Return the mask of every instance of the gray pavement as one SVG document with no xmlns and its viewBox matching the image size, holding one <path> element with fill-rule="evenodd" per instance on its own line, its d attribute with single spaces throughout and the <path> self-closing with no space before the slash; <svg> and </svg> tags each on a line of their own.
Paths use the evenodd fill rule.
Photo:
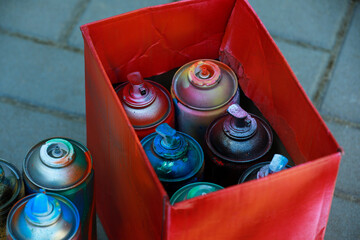
<svg viewBox="0 0 360 240">
<path fill-rule="evenodd" d="M 169 2 L 171 0 L 139 0 L 131 1 L 109 0 L 70 0 L 56 1 L 42 0 L 34 1 L 16 0 L 0 0 L 0 153 L 0 157 L 9 160 L 20 168 L 23 159 L 27 151 L 32 145 L 45 138 L 55 136 L 68 136 L 86 144 L 84 86 L 83 44 L 79 26 L 85 23 L 101 19 L 146 6 Z M 289 1 L 273 0 L 249 0 L 283 53 L 306 92 L 312 100 L 338 141 L 344 148 L 346 153 L 342 159 L 325 239 L 329 240 L 346 239 L 360 239 L 360 181 L 358 156 L 360 151 L 360 1 L 340 0 L 293 0 Z M 99 239 L 108 239 L 99 223 L 98 230 Z"/>
</svg>

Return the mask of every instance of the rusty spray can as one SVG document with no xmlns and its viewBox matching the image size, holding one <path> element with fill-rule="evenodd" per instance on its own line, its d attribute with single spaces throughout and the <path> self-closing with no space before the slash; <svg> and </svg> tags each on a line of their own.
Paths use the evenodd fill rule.
<svg viewBox="0 0 360 240">
<path fill-rule="evenodd" d="M 23 174 L 25 185 L 25 190 L 27 194 L 36 193 L 41 189 L 51 192 L 59 194 L 67 198 L 75 204 L 79 212 L 81 220 L 81 225 L 82 239 L 97 239 L 96 226 L 94 192 L 94 172 L 92 168 L 92 158 L 87 148 L 77 141 L 65 138 L 52 138 L 40 142 L 33 147 L 31 149 L 26 156 L 23 165 Z"/>
<path fill-rule="evenodd" d="M 144 80 L 139 72 L 134 72 L 127 75 L 128 82 L 121 84 L 115 89 L 127 115 L 137 134 L 140 140 L 146 136 L 154 132 L 157 126 L 162 123 L 167 123 L 174 128 L 175 124 L 175 116 L 173 103 L 171 99 L 170 94 L 163 86 L 153 81 L 148 80 Z"/>
<path fill-rule="evenodd" d="M 20 173 L 16 167 L 12 164 L 4 160 L 0 159 L 0 239 L 6 239 L 6 220 L 9 212 L 12 206 L 25 195 L 24 185 L 23 182 L 22 177 Z"/>
<path fill-rule="evenodd" d="M 172 81 L 171 93 L 175 104 L 176 119 L 177 129 L 192 136 L 199 142 L 201 146 L 205 146 L 204 136 L 207 128 L 213 120 L 226 113 L 227 108 L 234 103 L 239 103 L 239 97 L 238 82 L 235 73 L 225 64 L 215 60 L 205 59 L 190 62 L 181 67 L 175 74 Z"/>
<path fill-rule="evenodd" d="M 6 230 L 7 228 L 7 239 L 19 240 L 20 239 L 34 239 L 41 240 L 56 239 L 73 240 L 80 239 L 80 217 L 78 211 L 75 206 L 71 201 L 60 195 L 52 193 L 38 193 L 29 195 L 17 202 L 11 210 L 7 219 Z"/>
<path fill-rule="evenodd" d="M 144 138 L 141 143 L 150 162 L 168 194 L 170 196 L 179 188 L 189 183 L 201 180 L 203 175 L 204 159 L 204 154 L 202 149 L 198 143 L 190 136 L 184 133 L 178 132 L 165 123 L 163 123 L 156 128 L 156 133 L 151 134 Z"/>
<path fill-rule="evenodd" d="M 237 184 L 239 175 L 245 171 L 249 167 L 257 163 L 270 160 L 270 151 L 273 140 L 273 135 L 270 126 L 262 119 L 255 115 L 247 113 L 237 104 L 233 104 L 227 110 L 229 114 L 219 118 L 212 123 L 207 130 L 206 135 L 206 153 L 208 157 L 206 162 L 208 174 L 214 182 L 223 186 L 227 186 Z"/>
<path fill-rule="evenodd" d="M 265 162 L 259 163 L 247 169 L 241 176 L 238 182 L 239 184 L 245 182 L 252 180 L 263 178 L 271 174 L 281 171 L 281 170 L 291 168 L 291 167 L 292 166 L 288 165 L 287 166 L 288 160 L 285 156 L 278 154 L 274 154 L 273 158 L 272 158 L 271 162 Z"/>
<path fill-rule="evenodd" d="M 224 188 L 216 184 L 208 182 L 195 182 L 184 186 L 175 192 L 173 196 L 172 196 L 170 200 L 170 204 L 173 205 L 178 202 L 190 199 L 196 197 L 206 195 L 212 192 L 214 192 L 222 189 Z"/>
</svg>

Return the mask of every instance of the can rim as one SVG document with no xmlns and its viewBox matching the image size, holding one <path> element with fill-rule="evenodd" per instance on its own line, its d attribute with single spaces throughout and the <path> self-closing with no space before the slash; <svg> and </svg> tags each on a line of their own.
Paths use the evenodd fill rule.
<svg viewBox="0 0 360 240">
<path fill-rule="evenodd" d="M 16 239 L 13 234 L 12 229 L 13 228 L 10 228 L 13 216 L 14 216 L 14 212 L 23 204 L 27 203 L 28 202 L 30 198 L 34 197 L 37 193 L 33 193 L 22 198 L 15 203 L 10 210 L 8 216 L 6 220 L 6 230 L 8 234 L 13 238 L 11 239 Z M 74 239 L 76 239 L 76 237 L 79 233 L 81 228 L 80 227 L 80 215 L 78 210 L 73 202 L 71 201 L 66 197 L 56 193 L 50 192 L 46 192 L 47 195 L 59 197 L 71 206 L 74 214 L 75 212 L 76 226 L 76 231 L 70 236 L 69 240 Z"/>
<path fill-rule="evenodd" d="M 145 130 L 150 129 L 159 125 L 164 122 L 170 117 L 172 111 L 173 113 L 174 109 L 174 105 L 169 92 L 164 86 L 154 81 L 146 79 L 145 81 L 151 82 L 154 86 L 155 85 L 160 88 L 161 91 L 165 94 L 170 106 L 167 111 L 162 118 L 162 119 L 150 125 L 140 126 L 136 126 L 132 125 L 135 130 Z M 127 82 L 125 82 L 121 84 L 114 89 L 117 94 L 124 86 L 125 85 L 130 83 Z M 120 102 L 122 103 L 123 100 L 119 98 Z"/>
<path fill-rule="evenodd" d="M 203 182 L 196 182 L 188 184 L 180 188 L 174 193 L 170 199 L 170 204 L 173 205 L 178 202 L 175 201 L 178 200 L 179 195 L 183 193 L 188 188 L 190 188 L 197 185 L 206 185 L 215 187 L 217 188 L 216 192 L 225 188 L 217 184 L 211 182 L 207 182 L 201 181 Z M 184 199 L 186 200 L 181 200 L 183 201 L 190 200 L 188 199 Z M 199 197 L 198 195 L 197 197 Z"/>
<path fill-rule="evenodd" d="M 64 191 L 67 190 L 72 189 L 77 187 L 87 180 L 90 175 L 92 171 L 93 163 L 92 156 L 86 146 L 85 146 L 79 142 L 70 138 L 55 136 L 57 137 L 53 137 L 45 139 L 39 142 L 32 147 L 27 153 L 23 162 L 23 172 L 26 177 L 26 181 L 27 180 L 37 187 L 40 188 L 51 191 L 56 192 Z M 28 172 L 26 167 L 28 162 L 29 157 L 34 150 L 36 145 L 42 142 L 45 142 L 55 138 L 59 138 L 67 140 L 69 140 L 82 150 L 88 163 L 89 163 L 85 172 L 86 172 L 81 180 L 74 184 L 68 187 L 62 188 L 51 188 L 43 186 L 40 185 L 33 181 L 33 180 Z"/>
<path fill-rule="evenodd" d="M 190 66 L 194 63 L 198 61 L 214 61 L 219 62 L 230 70 L 229 73 L 231 75 L 236 79 L 238 78 L 237 77 L 233 70 L 227 65 L 224 63 L 220 61 L 212 59 L 198 59 L 187 63 L 179 68 L 175 73 L 173 77 L 171 87 L 171 91 L 172 95 L 176 98 L 176 100 L 185 106 L 192 109 L 202 111 L 209 111 L 213 110 L 218 109 L 226 105 L 230 102 L 231 102 L 234 97 L 236 94 L 239 88 L 239 86 L 238 79 L 237 81 L 236 88 L 235 88 L 233 93 L 229 99 L 225 102 L 221 104 L 214 107 L 204 108 L 202 108 L 191 106 L 187 104 L 178 97 L 175 91 L 174 84 L 174 78 L 189 65 Z"/>
<path fill-rule="evenodd" d="M 269 152 L 272 146 L 273 142 L 273 134 L 270 125 L 264 120 L 262 118 L 251 113 L 249 113 L 249 115 L 262 122 L 265 126 L 266 132 L 268 133 L 270 142 L 264 152 L 256 158 L 240 161 L 236 161 L 223 155 L 216 150 L 212 145 L 209 139 L 209 133 L 210 131 L 219 120 L 225 116 L 220 116 L 220 117 L 213 121 L 207 129 L 205 136 L 205 138 L 206 146 L 210 149 L 212 153 L 218 157 L 222 158 L 222 159 L 232 163 L 240 164 L 245 163 L 250 163 L 259 160 Z"/>
<path fill-rule="evenodd" d="M 2 214 L 7 214 L 7 213 L 12 206 L 11 203 L 13 203 L 20 194 L 23 182 L 22 180 L 22 176 L 19 171 L 14 164 L 10 163 L 5 160 L 1 158 L 0 157 L 0 162 L 4 163 L 8 168 L 12 170 L 12 171 L 17 178 L 17 180 L 19 184 L 19 186 L 16 191 L 8 201 L 0 207 L 0 216 L 4 215 Z"/>
<path fill-rule="evenodd" d="M 259 168 L 259 169 L 267 164 L 270 164 L 270 161 L 268 161 L 264 162 L 258 163 L 252 166 L 247 169 L 246 170 L 240 177 L 237 184 L 245 183 L 246 178 L 249 177 L 250 173 L 251 175 L 253 171 Z M 291 165 L 287 164 L 283 170 L 288 169 L 292 167 Z"/>
<path fill-rule="evenodd" d="M 182 132 L 177 131 L 177 133 L 183 135 L 191 140 L 191 144 L 195 145 L 195 150 L 199 150 L 199 154 L 200 160 L 199 158 L 199 163 L 196 168 L 195 168 L 187 175 L 183 177 L 174 179 L 165 179 L 161 177 L 160 177 L 156 174 L 158 178 L 161 182 L 172 183 L 180 182 L 191 178 L 197 174 L 201 169 L 204 165 L 205 161 L 205 157 L 204 152 L 200 145 L 194 138 L 187 134 Z M 142 146 L 142 147 L 149 142 L 154 139 L 157 135 L 156 131 L 155 133 L 150 134 L 142 139 L 140 142 Z M 152 165 L 148 157 L 146 158 L 149 162 L 151 166 L 153 166 Z M 155 172 L 156 173 L 155 169 L 153 168 Z"/>
</svg>

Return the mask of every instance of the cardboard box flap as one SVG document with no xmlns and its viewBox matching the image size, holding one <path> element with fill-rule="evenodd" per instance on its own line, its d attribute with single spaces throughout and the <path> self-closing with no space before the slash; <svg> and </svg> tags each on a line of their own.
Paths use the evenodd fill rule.
<svg viewBox="0 0 360 240">
<path fill-rule="evenodd" d="M 250 6 L 248 2 L 244 1 L 237 1 L 229 21 L 220 50 L 220 59 L 227 64 L 229 64 L 239 77 L 239 83 L 246 96 L 252 100 L 269 122 L 281 139 L 287 150 L 296 164 L 299 164 L 341 151 L 340 147 L 307 96 L 285 59 L 267 31 Z"/>
<path fill-rule="evenodd" d="M 141 9 L 114 17 L 81 26 L 81 30 L 87 28 L 91 40 L 94 45 L 100 60 L 111 82 L 114 83 L 125 81 L 128 73 L 135 71 L 140 71 L 144 77 L 148 77 L 160 74 L 182 65 L 192 60 L 202 58 L 210 58 L 214 59 L 219 57 L 219 49 L 235 0 L 221 0 L 211 1 L 203 0 L 201 1 L 185 1 Z"/>
</svg>

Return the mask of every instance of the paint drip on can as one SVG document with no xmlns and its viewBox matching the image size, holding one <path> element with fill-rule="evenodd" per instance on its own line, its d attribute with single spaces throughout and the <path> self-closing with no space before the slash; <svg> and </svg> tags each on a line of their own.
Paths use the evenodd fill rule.
<svg viewBox="0 0 360 240">
<path fill-rule="evenodd" d="M 60 195 L 52 193 L 36 193 L 38 194 L 33 194 L 26 197 L 17 202 L 11 210 L 7 219 L 6 230 L 7 228 L 7 239 L 35 239 L 39 240 L 56 239 L 67 239 L 71 240 L 80 239 L 81 235 L 80 224 L 80 218 L 79 213 L 75 206 L 71 201 Z"/>
<path fill-rule="evenodd" d="M 83 239 L 97 239 L 96 226 L 94 192 L 94 172 L 92 168 L 92 158 L 87 148 L 80 143 L 71 139 L 65 138 L 54 138 L 41 141 L 30 150 L 25 158 L 23 166 L 23 174 L 25 185 L 25 190 L 27 194 L 38 193 L 40 189 L 59 194 L 67 198 L 75 204 L 79 212 L 81 220 L 81 230 Z"/>
<path fill-rule="evenodd" d="M 186 134 L 176 131 L 167 124 L 165 123 L 160 125 L 156 129 L 156 133 L 151 134 L 144 138 L 141 142 L 146 154 L 156 173 L 162 183 L 170 196 L 179 188 L 189 183 L 201 180 L 203 175 L 204 157 L 203 151 L 198 143 L 193 138 Z"/>
<path fill-rule="evenodd" d="M 155 128 L 162 123 L 167 123 L 173 127 L 175 126 L 174 111 L 174 107 L 169 92 L 161 85 L 153 81 L 143 79 L 140 72 L 134 72 L 127 75 L 128 82 L 121 84 L 115 89 L 125 111 L 138 136 L 140 140 L 151 133 L 155 132 Z"/>
</svg>

